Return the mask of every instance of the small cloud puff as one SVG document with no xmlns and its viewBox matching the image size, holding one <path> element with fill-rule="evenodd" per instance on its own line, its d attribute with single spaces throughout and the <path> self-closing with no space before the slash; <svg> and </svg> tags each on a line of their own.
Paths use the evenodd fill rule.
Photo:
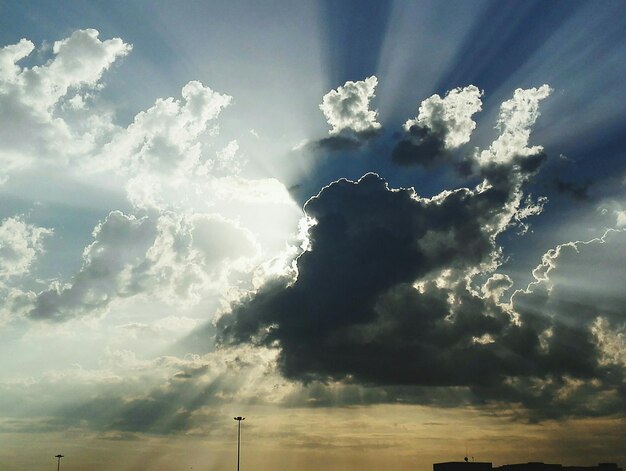
<svg viewBox="0 0 626 471">
<path fill-rule="evenodd" d="M 543 151 L 543 147 L 539 146 L 528 147 L 531 129 L 539 116 L 539 102 L 549 96 L 552 90 L 548 85 L 545 84 L 538 88 L 522 89 L 516 89 L 512 98 L 502 103 L 497 124 L 500 134 L 499 138 L 494 141 L 489 148 L 479 153 L 475 156 L 478 163 L 482 166 L 493 164 L 505 164 L 510 163 L 517 157 L 529 157 L 537 155 Z"/>
<path fill-rule="evenodd" d="M 397 144 L 392 153 L 392 160 L 399 165 L 419 165 L 428 166 L 442 161 L 450 156 L 450 151 L 461 146 L 469 141 L 476 124 L 472 119 L 473 115 L 482 109 L 481 97 L 483 93 L 474 85 L 470 85 L 464 88 L 457 88 L 450 91 L 442 98 L 436 94 L 421 102 L 417 118 L 406 121 L 403 127 L 408 135 Z"/>
<path fill-rule="evenodd" d="M 445 149 L 452 149 L 468 142 L 476 124 L 472 119 L 472 115 L 482 110 L 482 102 L 480 98 L 483 93 L 475 85 L 470 85 L 464 88 L 456 88 L 447 92 L 443 99 L 437 93 L 420 103 L 418 118 L 407 120 L 403 127 L 407 132 L 414 126 L 428 129 L 429 133 L 433 133 L 441 137 Z"/>
<path fill-rule="evenodd" d="M 356 133 L 367 133 L 376 131 L 382 127 L 377 121 L 377 111 L 368 109 L 371 99 L 375 96 L 374 92 L 378 82 L 376 76 L 371 76 L 362 81 L 349 81 L 335 90 L 332 90 L 324 96 L 322 102 L 319 106 L 332 129 L 328 132 L 332 135 L 337 135 L 345 130 L 352 131 Z"/>
</svg>

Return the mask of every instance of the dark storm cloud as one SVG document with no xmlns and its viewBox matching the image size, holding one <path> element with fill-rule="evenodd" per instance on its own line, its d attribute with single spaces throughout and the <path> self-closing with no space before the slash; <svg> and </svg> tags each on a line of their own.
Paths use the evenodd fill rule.
<svg viewBox="0 0 626 471">
<path fill-rule="evenodd" d="M 339 180 L 327 186 L 303 207 L 311 222 L 308 248 L 297 260 L 297 278 L 273 281 L 232 307 L 218 322 L 218 345 L 239 344 L 279 347 L 278 367 L 285 376 L 308 385 L 290 400 L 324 404 L 336 397 L 339 383 L 343 402 L 394 402 L 448 405 L 477 404 L 484 407 L 504 404 L 534 420 L 572 415 L 595 416 L 623 412 L 626 397 L 624 384 L 624 306 L 623 274 L 613 273 L 588 289 L 590 267 L 616 264 L 601 261 L 615 244 L 619 250 L 625 236 L 565 244 L 546 254 L 533 274 L 535 281 L 527 289 L 516 291 L 508 304 L 500 302 L 501 294 L 512 286 L 509 276 L 495 273 L 503 255 L 496 236 L 542 208 L 525 199 L 522 188 L 547 159 L 542 146 L 529 146 L 530 129 L 539 115 L 538 104 L 552 91 L 547 84 L 537 88 L 515 90 L 513 98 L 503 103 L 497 124 L 500 134 L 487 149 L 470 154 L 471 172 L 482 181 L 476 188 L 445 191 L 431 198 L 419 198 L 413 189 L 391 189 L 379 175 L 367 174 L 358 181 Z M 466 144 L 475 125 L 471 117 L 480 107 L 480 90 L 472 86 L 422 101 L 417 117 L 403 126 L 418 139 L 432 139 L 427 160 L 441 156 L 442 140 L 447 150 Z"/>
<path fill-rule="evenodd" d="M 532 289 L 516 293 L 510 308 L 498 303 L 495 293 L 511 286 L 507 280 L 498 276 L 486 282 L 482 293 L 466 284 L 466 273 L 482 271 L 500 255 L 495 237 L 514 215 L 506 210 L 520 195 L 519 186 L 546 158 L 540 153 L 484 166 L 483 173 L 491 185 L 476 190 L 462 189 L 444 193 L 432 199 L 419 199 L 411 189 L 391 190 L 379 176 L 370 173 L 357 182 L 340 180 L 328 186 L 305 205 L 306 214 L 317 222 L 309 231 L 310 249 L 297 259 L 298 276 L 296 281 L 274 280 L 219 321 L 222 342 L 280 345 L 279 368 L 286 377 L 310 383 L 336 381 L 371 388 L 367 401 L 433 404 L 444 396 L 442 405 L 497 402 L 516 403 L 531 410 L 530 417 L 536 419 L 573 415 L 604 415 L 618 412 L 624 403 L 623 368 L 601 362 L 602 352 L 592 328 L 600 312 L 612 322 L 624 317 L 616 301 L 626 301 L 621 294 L 599 311 L 596 297 L 576 295 L 563 279 L 551 290 L 541 274 Z M 324 386 L 319 387 L 314 403 L 326 404 Z M 593 396 L 609 398 L 600 404 L 589 400 Z M 542 270 L 551 272 L 549 262 Z M 355 398 L 347 394 L 346 404 Z"/>
<path fill-rule="evenodd" d="M 298 260 L 298 279 L 288 287 L 278 282 L 267 286 L 247 303 L 235 308 L 232 315 L 221 319 L 224 335 L 245 342 L 265 332 L 259 342 L 269 344 L 278 341 L 282 347 L 281 368 L 288 377 L 303 379 L 356 377 L 367 382 L 391 384 L 413 384 L 419 377 L 422 384 L 464 384 L 467 380 L 462 370 L 450 375 L 456 357 L 445 358 L 440 349 L 455 343 L 461 352 L 479 363 L 490 347 L 472 343 L 472 337 L 498 333 L 506 323 L 506 317 L 497 312 L 492 315 L 471 309 L 474 300 L 468 298 L 462 307 L 452 313 L 458 321 L 450 324 L 444 319 L 451 313 L 447 301 L 449 290 L 436 288 L 436 282 L 428 282 L 428 292 L 420 293 L 411 284 L 414 280 L 425 279 L 446 269 L 463 271 L 491 261 L 497 252 L 492 231 L 499 223 L 501 209 L 514 194 L 501 189 L 487 189 L 481 192 L 461 189 L 432 200 L 418 199 L 411 189 L 391 190 L 376 174 L 368 174 L 357 183 L 343 180 L 333 183 L 305 205 L 305 212 L 318 222 L 310 231 L 311 250 L 302 254 Z M 428 338 L 431 333 L 432 344 L 420 343 L 419 338 Z M 429 363 L 435 355 L 442 360 L 437 364 Z"/>
<path fill-rule="evenodd" d="M 602 239 L 564 244 L 547 253 L 534 273 L 535 281 L 526 289 L 515 292 L 508 307 L 498 302 L 499 294 L 512 286 L 508 276 L 495 274 L 485 281 L 480 291 L 469 288 L 461 275 L 493 257 L 492 242 L 466 250 L 453 248 L 455 238 L 447 237 L 446 248 L 424 235 L 411 243 L 399 234 L 425 234 L 420 224 L 426 224 L 433 234 L 439 218 L 442 232 L 471 231 L 474 224 L 490 240 L 488 226 L 500 218 L 491 214 L 497 200 L 465 189 L 435 200 L 418 200 L 411 190 L 390 190 L 381 178 L 371 173 L 356 183 L 343 180 L 332 184 L 306 206 L 318 221 L 311 231 L 311 250 L 298 259 L 299 278 L 291 283 L 277 279 L 221 320 L 222 341 L 278 345 L 283 349 L 278 364 L 284 375 L 304 384 L 290 389 L 279 401 L 286 407 L 330 407 L 390 403 L 422 404 L 440 407 L 479 406 L 533 421 L 575 416 L 597 417 L 623 414 L 626 405 L 624 333 L 626 329 L 621 268 L 626 261 L 626 231 L 609 231 Z M 209 357 L 177 367 L 165 384 L 140 395 L 121 396 L 113 391 L 60 410 L 51 429 L 81 424 L 110 434 L 127 433 L 169 434 L 205 426 L 220 427 L 219 418 L 206 415 L 206 406 L 218 407 L 231 403 L 239 390 L 251 381 L 246 368 L 254 367 L 253 348 L 244 347 L 247 351 L 235 352 L 221 363 L 227 368 L 211 366 Z M 474 208 L 462 230 L 443 215 L 458 213 L 461 206 Z M 389 229 L 389 220 L 380 219 L 386 208 L 398 206 L 400 210 L 388 218 L 404 228 Z M 266 393 L 256 394 L 251 402 L 271 400 Z M 345 221 L 347 206 L 358 218 Z M 363 257 L 363 261 L 351 271 L 352 261 Z M 387 252 L 392 259 L 381 264 Z M 419 279 L 417 285 L 404 279 Z M 457 244 L 467 245 L 467 237 Z"/>
<path fill-rule="evenodd" d="M 623 265 L 626 251 L 626 232 L 610 230 L 603 237 L 586 242 L 572 242 L 561 245 L 545 254 L 541 263 L 534 272 L 535 280 L 527 289 L 515 292 L 511 299 L 511 308 L 519 317 L 519 323 L 502 337 L 503 342 L 523 359 L 526 369 L 503 382 L 486 387 L 473 387 L 472 392 L 485 400 L 518 403 L 530 410 L 529 419 L 534 420 L 556 418 L 564 416 L 595 416 L 622 415 L 626 409 L 626 388 L 624 384 L 624 369 L 626 358 L 623 340 L 626 327 L 626 296 L 623 291 Z"/>
</svg>

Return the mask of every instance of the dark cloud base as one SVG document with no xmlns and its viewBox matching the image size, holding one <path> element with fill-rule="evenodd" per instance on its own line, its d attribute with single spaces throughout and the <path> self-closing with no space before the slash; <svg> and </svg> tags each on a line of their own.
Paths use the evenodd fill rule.
<svg viewBox="0 0 626 471">
<path fill-rule="evenodd" d="M 357 150 L 366 145 L 371 141 L 378 137 L 382 134 L 382 129 L 373 129 L 359 132 L 349 129 L 343 129 L 340 133 L 313 141 L 308 144 L 308 149 L 314 152 L 330 152 L 353 151 Z"/>
<path fill-rule="evenodd" d="M 384 389 L 387 399 L 393 401 L 393 391 L 402 391 L 402 402 L 430 403 L 444 389 L 456 388 L 460 394 L 442 394 L 452 402 L 482 404 L 497 402 L 522 404 L 536 419 L 573 415 L 605 415 L 626 411 L 626 392 L 622 383 L 623 369 L 600 363 L 601 353 L 590 329 L 594 315 L 573 323 L 565 319 L 562 305 L 553 306 L 552 294 L 543 286 L 515 295 L 511 309 L 498 303 L 487 287 L 482 294 L 466 280 L 465 275 L 495 261 L 500 255 L 494 228 L 505 219 L 505 208 L 517 198 L 525 176 L 535 172 L 545 159 L 543 154 L 513 160 L 510 164 L 488 166 L 482 170 L 490 185 L 480 190 L 459 189 L 428 200 L 418 198 L 412 189 L 390 189 L 381 177 L 370 173 L 357 182 L 340 180 L 328 186 L 305 205 L 306 214 L 317 222 L 309 231 L 310 249 L 297 259 L 298 276 L 295 281 L 274 280 L 220 319 L 218 327 L 220 344 L 245 343 L 280 347 L 279 367 L 285 377 L 309 383 L 333 381 Z M 600 405 L 589 400 L 599 394 L 608 397 Z M 575 391 L 565 398 L 563 390 Z"/>
<path fill-rule="evenodd" d="M 445 148 L 445 135 L 433 131 L 427 127 L 421 127 L 413 124 L 408 131 L 408 136 L 397 143 L 392 152 L 391 158 L 394 163 L 404 166 L 416 165 L 424 167 L 431 167 L 448 159 L 452 156 Z"/>
</svg>

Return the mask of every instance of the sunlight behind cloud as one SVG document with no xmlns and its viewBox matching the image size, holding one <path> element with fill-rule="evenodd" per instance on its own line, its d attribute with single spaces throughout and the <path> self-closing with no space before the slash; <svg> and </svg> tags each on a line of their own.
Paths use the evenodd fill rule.
<svg viewBox="0 0 626 471">
<path fill-rule="evenodd" d="M 625 17 L 620 0 L 607 0 L 604 9 L 580 0 L 531 1 L 519 6 L 484 0 L 375 1 L 156 2 L 117 0 L 94 5 L 68 0 L 63 7 L 4 1 L 0 49 L 0 300 L 0 464 L 26 471 L 52 466 L 54 453 L 64 454 L 63 469 L 113 470 L 224 469 L 233 466 L 238 425 L 242 425 L 242 469 L 391 469 L 428 471 L 433 462 L 456 460 L 465 453 L 496 464 L 533 460 L 569 464 L 625 460 L 625 208 L 626 170 L 621 105 Z"/>
</svg>

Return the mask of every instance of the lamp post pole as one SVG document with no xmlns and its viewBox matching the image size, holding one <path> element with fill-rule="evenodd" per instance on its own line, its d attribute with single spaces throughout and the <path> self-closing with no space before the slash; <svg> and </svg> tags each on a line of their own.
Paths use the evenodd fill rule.
<svg viewBox="0 0 626 471">
<path fill-rule="evenodd" d="M 57 471 L 60 471 L 60 460 L 65 456 L 61 454 L 57 454 L 59 455 L 55 455 L 55 458 L 57 458 Z"/>
<path fill-rule="evenodd" d="M 241 470 L 240 469 L 240 451 L 241 431 L 241 421 L 245 420 L 245 418 L 240 416 L 236 417 L 233 418 L 238 422 L 238 427 L 237 448 L 237 471 Z"/>
</svg>

